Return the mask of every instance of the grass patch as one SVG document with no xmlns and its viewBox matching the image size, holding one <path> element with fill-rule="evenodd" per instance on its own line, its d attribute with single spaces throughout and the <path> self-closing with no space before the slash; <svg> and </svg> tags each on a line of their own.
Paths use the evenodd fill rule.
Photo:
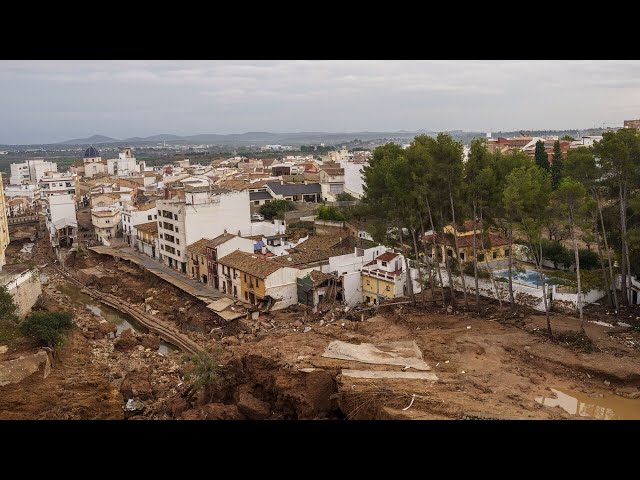
<svg viewBox="0 0 640 480">
<path fill-rule="evenodd" d="M 18 339 L 22 337 L 19 330 L 18 324 L 17 324 L 11 320 L 0 320 L 0 344 L 11 344 Z"/>
</svg>

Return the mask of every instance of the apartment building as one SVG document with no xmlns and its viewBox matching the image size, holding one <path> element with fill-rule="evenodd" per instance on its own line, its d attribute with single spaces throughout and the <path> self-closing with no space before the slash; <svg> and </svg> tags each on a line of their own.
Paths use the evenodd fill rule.
<svg viewBox="0 0 640 480">
<path fill-rule="evenodd" d="M 156 201 L 151 202 L 134 206 L 130 204 L 125 204 L 121 213 L 123 237 L 126 243 L 133 247 L 137 244 L 137 233 L 136 229 L 138 225 L 150 222 L 157 222 L 157 216 Z"/>
<path fill-rule="evenodd" d="M 91 209 L 91 216 L 94 229 L 95 239 L 106 245 L 110 245 L 110 240 L 118 236 L 121 230 L 121 211 L 119 207 L 115 206 L 107 206 L 103 207 L 95 207 Z"/>
<path fill-rule="evenodd" d="M 160 257 L 166 265 L 186 274 L 188 265 L 187 246 L 202 238 L 215 238 L 227 231 L 236 234 L 247 234 L 250 230 L 250 216 L 249 191 L 232 191 L 214 188 L 209 179 L 202 179 L 199 183 L 188 184 L 184 186 L 184 194 L 172 199 L 157 201 L 157 216 L 160 250 Z"/>
<path fill-rule="evenodd" d="M 45 161 L 44 158 L 36 158 L 34 159 L 29 159 L 20 163 L 12 163 L 10 166 L 10 184 L 14 185 L 33 184 L 37 184 L 46 172 L 57 172 L 57 163 Z"/>
</svg>

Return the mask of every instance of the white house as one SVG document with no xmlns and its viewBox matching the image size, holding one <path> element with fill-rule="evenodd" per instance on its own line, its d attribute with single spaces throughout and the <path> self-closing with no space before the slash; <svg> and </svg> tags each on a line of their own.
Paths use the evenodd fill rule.
<svg viewBox="0 0 640 480">
<path fill-rule="evenodd" d="M 44 176 L 46 172 L 57 172 L 57 163 L 45 161 L 43 158 L 37 158 L 35 159 L 29 159 L 20 163 L 11 163 L 10 168 L 11 173 L 10 180 L 11 185 L 36 184 Z"/>
<path fill-rule="evenodd" d="M 125 204 L 121 214 L 123 238 L 131 247 L 134 247 L 137 241 L 137 235 L 136 226 L 142 224 L 155 221 L 157 220 L 157 211 L 155 202 L 150 202 L 150 203 L 134 206 L 129 204 Z"/>
</svg>

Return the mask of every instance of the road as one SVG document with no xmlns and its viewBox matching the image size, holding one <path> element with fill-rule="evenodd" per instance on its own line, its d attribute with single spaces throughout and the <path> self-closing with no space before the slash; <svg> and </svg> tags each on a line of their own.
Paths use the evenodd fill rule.
<svg viewBox="0 0 640 480">
<path fill-rule="evenodd" d="M 232 298 L 180 273 L 140 252 L 136 252 L 133 248 L 126 246 L 113 247 L 99 246 L 97 247 L 90 247 L 90 250 L 100 254 L 105 254 L 125 259 L 143 267 L 148 271 L 188 293 L 208 303 L 223 297 Z"/>
</svg>

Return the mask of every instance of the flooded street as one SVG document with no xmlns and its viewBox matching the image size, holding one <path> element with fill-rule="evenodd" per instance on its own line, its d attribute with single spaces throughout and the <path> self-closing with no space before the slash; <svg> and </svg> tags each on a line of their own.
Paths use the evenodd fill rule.
<svg viewBox="0 0 640 480">
<path fill-rule="evenodd" d="M 556 398 L 546 397 L 536 397 L 536 402 L 549 407 L 554 407 L 559 406 L 569 414 L 603 420 L 640 420 L 640 399 L 628 399 L 617 395 L 605 394 L 601 397 L 592 397 L 584 393 L 568 390 L 551 388 L 552 392 L 556 395 Z"/>
</svg>

